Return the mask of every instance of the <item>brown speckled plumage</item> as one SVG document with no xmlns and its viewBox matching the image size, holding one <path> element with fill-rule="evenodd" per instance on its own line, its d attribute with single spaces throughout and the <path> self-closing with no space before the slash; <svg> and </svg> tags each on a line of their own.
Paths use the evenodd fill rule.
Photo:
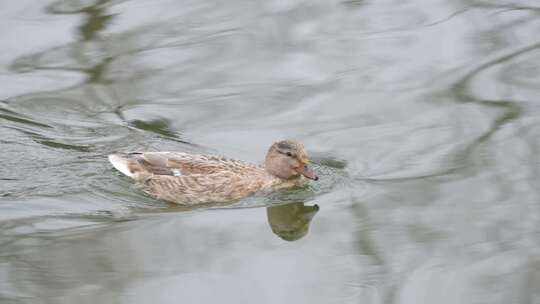
<svg viewBox="0 0 540 304">
<path fill-rule="evenodd" d="M 159 199 L 180 204 L 189 205 L 218 202 L 225 202 L 237 200 L 257 192 L 271 191 L 303 184 L 306 180 L 302 175 L 312 179 L 318 179 L 312 170 L 307 166 L 308 160 L 306 152 L 301 144 L 293 141 L 281 141 L 273 144 L 268 151 L 264 166 L 212 155 L 196 155 L 179 152 L 142 152 L 110 155 L 109 159 L 115 168 L 134 179 L 139 189 Z"/>
</svg>

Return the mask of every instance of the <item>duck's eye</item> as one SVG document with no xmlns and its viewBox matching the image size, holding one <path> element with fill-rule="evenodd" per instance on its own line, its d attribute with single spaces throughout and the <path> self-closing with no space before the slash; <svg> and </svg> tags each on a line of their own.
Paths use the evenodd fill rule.
<svg viewBox="0 0 540 304">
<path fill-rule="evenodd" d="M 286 154 L 287 156 L 291 157 L 294 155 L 290 152 L 286 152 Z"/>
</svg>

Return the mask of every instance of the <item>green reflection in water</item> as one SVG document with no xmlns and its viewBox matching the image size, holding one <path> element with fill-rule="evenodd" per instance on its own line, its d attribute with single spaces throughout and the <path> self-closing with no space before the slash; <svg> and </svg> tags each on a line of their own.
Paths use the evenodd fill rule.
<svg viewBox="0 0 540 304">
<path fill-rule="evenodd" d="M 295 241 L 303 237 L 308 233 L 311 220 L 319 210 L 319 205 L 305 205 L 301 202 L 297 202 L 284 205 L 274 206 L 267 208 L 267 216 L 268 222 L 273 232 L 282 239 L 288 241 Z"/>
<path fill-rule="evenodd" d="M 80 33 L 84 41 L 88 41 L 94 39 L 99 32 L 106 28 L 108 24 L 112 21 L 114 15 L 105 15 L 105 9 L 104 5 L 109 1 L 104 0 L 98 1 L 95 5 L 89 6 L 81 11 L 85 13 L 89 16 L 87 20 L 79 29 Z"/>
<path fill-rule="evenodd" d="M 8 120 L 8 121 L 25 124 L 44 128 L 52 128 L 51 126 L 28 119 L 19 114 L 12 111 L 6 109 L 0 108 L 0 113 L 7 113 L 5 114 L 0 114 L 0 119 Z"/>
<path fill-rule="evenodd" d="M 176 133 L 171 130 L 169 121 L 161 119 L 155 119 L 147 121 L 141 120 L 134 120 L 130 122 L 131 126 L 139 129 L 152 132 L 170 138 L 176 139 L 177 137 Z"/>
</svg>

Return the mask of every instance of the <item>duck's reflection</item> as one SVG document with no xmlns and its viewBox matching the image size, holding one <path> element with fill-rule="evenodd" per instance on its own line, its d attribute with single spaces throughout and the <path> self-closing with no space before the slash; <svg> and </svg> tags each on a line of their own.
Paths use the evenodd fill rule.
<svg viewBox="0 0 540 304">
<path fill-rule="evenodd" d="M 267 210 L 267 217 L 269 225 L 274 233 L 284 240 L 289 241 L 295 241 L 305 236 L 309 229 L 309 225 L 312 219 L 319 210 L 319 205 L 306 206 L 301 202 L 292 203 L 283 205 L 268 207 Z"/>
</svg>

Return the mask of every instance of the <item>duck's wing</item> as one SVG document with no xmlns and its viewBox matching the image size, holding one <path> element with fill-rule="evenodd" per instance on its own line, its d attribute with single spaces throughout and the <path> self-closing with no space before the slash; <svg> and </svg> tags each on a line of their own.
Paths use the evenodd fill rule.
<svg viewBox="0 0 540 304">
<path fill-rule="evenodd" d="M 138 183 L 138 188 L 143 191 L 159 199 L 175 203 L 188 205 L 192 204 L 207 203 L 227 202 L 236 200 L 251 194 L 262 188 L 263 181 L 253 180 L 247 181 L 240 175 L 229 171 L 205 175 L 195 174 L 182 176 L 154 175 L 148 176 Z"/>
<path fill-rule="evenodd" d="M 133 153 L 109 155 L 109 160 L 117 170 L 130 177 L 137 179 L 141 176 L 152 175 L 176 176 L 203 175 L 209 175 L 226 171 L 241 171 L 250 168 L 255 169 L 256 165 L 241 161 L 210 155 L 197 155 L 180 152 L 135 152 Z"/>
</svg>

